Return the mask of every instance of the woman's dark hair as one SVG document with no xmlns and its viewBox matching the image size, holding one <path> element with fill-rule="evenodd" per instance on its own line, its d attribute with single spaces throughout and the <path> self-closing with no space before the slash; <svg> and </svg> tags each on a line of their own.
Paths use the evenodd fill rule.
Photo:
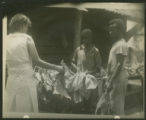
<svg viewBox="0 0 146 120">
<path fill-rule="evenodd" d="M 30 20 L 26 15 L 22 14 L 17 14 L 13 16 L 10 21 L 9 26 L 11 32 L 16 32 L 21 30 L 22 26 L 32 27 L 31 26 L 31 21 Z"/>
</svg>

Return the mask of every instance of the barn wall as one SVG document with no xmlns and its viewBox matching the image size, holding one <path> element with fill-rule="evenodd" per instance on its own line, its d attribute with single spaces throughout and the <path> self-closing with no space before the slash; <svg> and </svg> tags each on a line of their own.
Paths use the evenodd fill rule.
<svg viewBox="0 0 146 120">
<path fill-rule="evenodd" d="M 70 55 L 72 51 L 72 45 L 74 37 L 73 32 L 73 25 L 74 23 L 72 14 L 71 16 L 71 11 L 63 9 L 56 9 L 42 8 L 38 10 L 38 14 L 36 16 L 36 10 L 33 11 L 30 16 L 33 15 L 32 22 L 34 21 L 34 26 L 32 29 L 33 33 L 32 34 L 34 37 L 38 51 L 41 57 L 41 58 L 54 63 L 60 63 L 61 59 L 64 59 Z M 67 45 L 68 46 L 64 45 L 67 41 Z"/>
</svg>

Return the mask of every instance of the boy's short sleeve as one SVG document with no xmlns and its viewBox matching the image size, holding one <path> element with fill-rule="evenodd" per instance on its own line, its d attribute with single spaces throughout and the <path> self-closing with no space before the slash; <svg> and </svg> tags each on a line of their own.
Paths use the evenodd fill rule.
<svg viewBox="0 0 146 120">
<path fill-rule="evenodd" d="M 123 40 L 118 43 L 115 53 L 116 51 L 116 54 L 120 54 L 126 56 L 128 55 L 128 49 L 126 41 Z"/>
</svg>

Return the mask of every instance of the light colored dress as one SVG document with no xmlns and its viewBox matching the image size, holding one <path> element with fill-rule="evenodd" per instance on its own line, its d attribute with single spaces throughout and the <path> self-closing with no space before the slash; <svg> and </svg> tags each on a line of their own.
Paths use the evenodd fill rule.
<svg viewBox="0 0 146 120">
<path fill-rule="evenodd" d="M 34 72 L 33 70 L 31 57 L 29 55 L 27 47 L 27 43 L 29 40 L 33 40 L 29 35 L 22 33 L 14 33 L 7 36 L 7 47 L 6 62 L 8 70 L 8 76 L 7 81 L 5 94 L 6 104 L 6 112 L 38 112 L 38 103 L 36 86 L 37 82 L 35 78 L 34 77 Z"/>
<path fill-rule="evenodd" d="M 128 80 L 128 73 L 126 69 L 125 68 L 127 65 L 126 58 L 127 60 L 128 51 L 127 44 L 125 40 L 124 39 L 120 39 L 122 40 L 117 41 L 112 47 L 110 51 L 108 65 L 108 74 L 111 75 L 114 70 L 117 63 L 117 54 L 120 54 L 125 56 L 124 62 L 121 70 L 119 74 L 115 79 L 113 83 L 113 88 L 110 94 L 111 103 L 111 107 L 113 114 L 119 115 L 124 114 L 124 109 L 125 99 L 126 91 Z"/>
</svg>

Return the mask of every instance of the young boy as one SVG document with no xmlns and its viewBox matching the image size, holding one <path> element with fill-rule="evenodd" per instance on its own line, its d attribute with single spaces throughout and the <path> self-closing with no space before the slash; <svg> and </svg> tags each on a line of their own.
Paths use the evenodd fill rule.
<svg viewBox="0 0 146 120">
<path fill-rule="evenodd" d="M 124 110 L 125 100 L 126 91 L 128 80 L 128 74 L 126 68 L 125 70 L 126 64 L 126 59 L 128 54 L 128 50 L 126 41 L 124 38 L 125 32 L 125 27 L 124 22 L 120 19 L 115 19 L 111 21 L 110 20 L 109 31 L 110 37 L 112 38 L 113 42 L 114 42 L 112 47 L 110 51 L 108 63 L 108 74 L 109 78 L 111 76 L 113 77 L 112 82 L 112 86 L 113 88 L 111 92 L 110 93 L 110 98 L 111 114 L 121 115 L 124 114 Z"/>
<path fill-rule="evenodd" d="M 79 81 L 81 81 L 81 79 L 77 78 L 79 79 L 77 81 L 78 83 L 83 85 L 86 86 L 84 90 L 82 90 L 83 100 L 83 107 L 87 107 L 84 109 L 88 110 L 88 113 L 93 111 L 91 110 L 94 103 L 93 102 L 97 101 L 97 96 L 101 95 L 100 91 L 101 93 L 101 85 L 103 84 L 96 79 L 97 77 L 100 73 L 102 67 L 101 62 L 101 58 L 99 50 L 97 49 L 93 43 L 92 32 L 90 29 L 84 29 L 81 33 L 81 38 L 83 42 L 83 44 L 82 44 L 77 48 L 76 49 L 74 53 L 72 61 L 73 65 L 77 67 L 77 72 L 83 74 L 81 73 L 86 73 L 86 75 L 91 75 L 95 77 L 95 80 L 91 79 L 87 79 L 82 81 L 84 82 L 78 82 Z M 98 86 L 100 86 L 100 87 L 97 87 L 97 83 L 98 81 Z M 97 92 L 97 88 L 98 90 L 98 94 Z M 93 94 L 95 95 L 92 95 Z"/>
</svg>

